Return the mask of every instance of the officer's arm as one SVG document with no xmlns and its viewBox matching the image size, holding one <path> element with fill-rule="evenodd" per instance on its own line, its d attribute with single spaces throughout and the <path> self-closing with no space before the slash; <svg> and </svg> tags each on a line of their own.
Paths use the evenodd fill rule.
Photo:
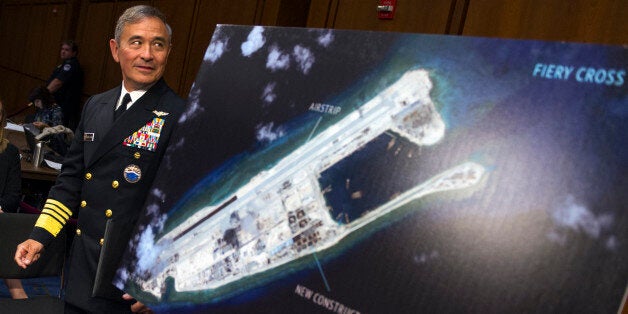
<svg viewBox="0 0 628 314">
<path fill-rule="evenodd" d="M 52 93 L 56 92 L 58 89 L 62 87 L 63 83 L 62 81 L 57 78 L 55 78 L 48 84 L 47 89 Z"/>
<path fill-rule="evenodd" d="M 63 228 L 72 215 L 72 209 L 78 207 L 84 172 L 84 162 L 83 139 L 84 127 L 82 118 L 76 130 L 75 136 L 63 162 L 62 168 L 55 185 L 51 189 L 40 216 L 37 221 L 29 238 L 37 241 L 41 243 L 45 246 L 52 241 Z M 88 109 L 91 99 L 86 102 L 85 108 Z M 84 115 L 87 110 L 83 110 L 83 117 Z"/>
</svg>

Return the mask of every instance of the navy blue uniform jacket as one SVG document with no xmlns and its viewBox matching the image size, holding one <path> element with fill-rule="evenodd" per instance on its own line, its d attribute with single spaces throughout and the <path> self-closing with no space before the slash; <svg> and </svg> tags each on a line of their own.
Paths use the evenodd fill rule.
<svg viewBox="0 0 628 314">
<path fill-rule="evenodd" d="M 134 228 L 161 160 L 170 140 L 171 135 L 184 108 L 184 101 L 173 92 L 162 79 L 154 85 L 123 114 L 114 122 L 114 107 L 119 97 L 121 86 L 94 96 L 86 101 L 80 122 L 56 183 L 51 189 L 43 209 L 30 237 L 45 245 L 60 232 L 71 215 L 78 210 L 77 228 L 72 247 L 66 290 L 66 302 L 85 308 L 93 307 L 92 290 L 107 221 L 112 219 L 117 227 Z M 111 286 L 117 293 L 108 297 L 114 302 L 120 302 L 122 292 Z M 120 250 L 126 248 L 127 240 Z"/>
</svg>

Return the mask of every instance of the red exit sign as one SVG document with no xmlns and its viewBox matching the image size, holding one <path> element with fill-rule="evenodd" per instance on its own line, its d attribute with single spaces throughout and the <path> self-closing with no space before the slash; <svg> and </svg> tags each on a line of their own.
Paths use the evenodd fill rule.
<svg viewBox="0 0 628 314">
<path fill-rule="evenodd" d="M 396 0 L 380 0 L 378 5 L 377 6 L 378 19 L 391 19 L 393 18 L 396 6 Z"/>
</svg>

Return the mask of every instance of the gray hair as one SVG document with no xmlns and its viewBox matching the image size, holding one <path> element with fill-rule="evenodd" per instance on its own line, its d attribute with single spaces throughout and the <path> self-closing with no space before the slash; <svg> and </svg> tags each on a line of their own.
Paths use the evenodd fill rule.
<svg viewBox="0 0 628 314">
<path fill-rule="evenodd" d="M 122 32 L 124 28 L 127 24 L 134 24 L 139 22 L 145 18 L 149 18 L 153 17 L 158 18 L 165 24 L 168 34 L 170 43 L 171 42 L 172 32 L 171 27 L 167 24 L 166 19 L 164 14 L 156 8 L 151 6 L 145 5 L 138 5 L 133 7 L 126 9 L 122 15 L 119 18 L 116 24 L 115 33 L 115 38 L 116 42 L 120 43 L 120 39 Z"/>
</svg>

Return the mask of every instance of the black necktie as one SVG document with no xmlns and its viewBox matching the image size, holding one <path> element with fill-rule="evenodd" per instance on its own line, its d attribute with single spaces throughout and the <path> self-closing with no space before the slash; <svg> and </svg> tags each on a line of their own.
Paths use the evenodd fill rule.
<svg viewBox="0 0 628 314">
<path fill-rule="evenodd" d="M 127 92 L 123 98 L 121 105 L 114 111 L 114 120 L 118 120 L 117 119 L 126 109 L 128 103 L 131 102 L 131 98 L 129 94 Z"/>
</svg>

